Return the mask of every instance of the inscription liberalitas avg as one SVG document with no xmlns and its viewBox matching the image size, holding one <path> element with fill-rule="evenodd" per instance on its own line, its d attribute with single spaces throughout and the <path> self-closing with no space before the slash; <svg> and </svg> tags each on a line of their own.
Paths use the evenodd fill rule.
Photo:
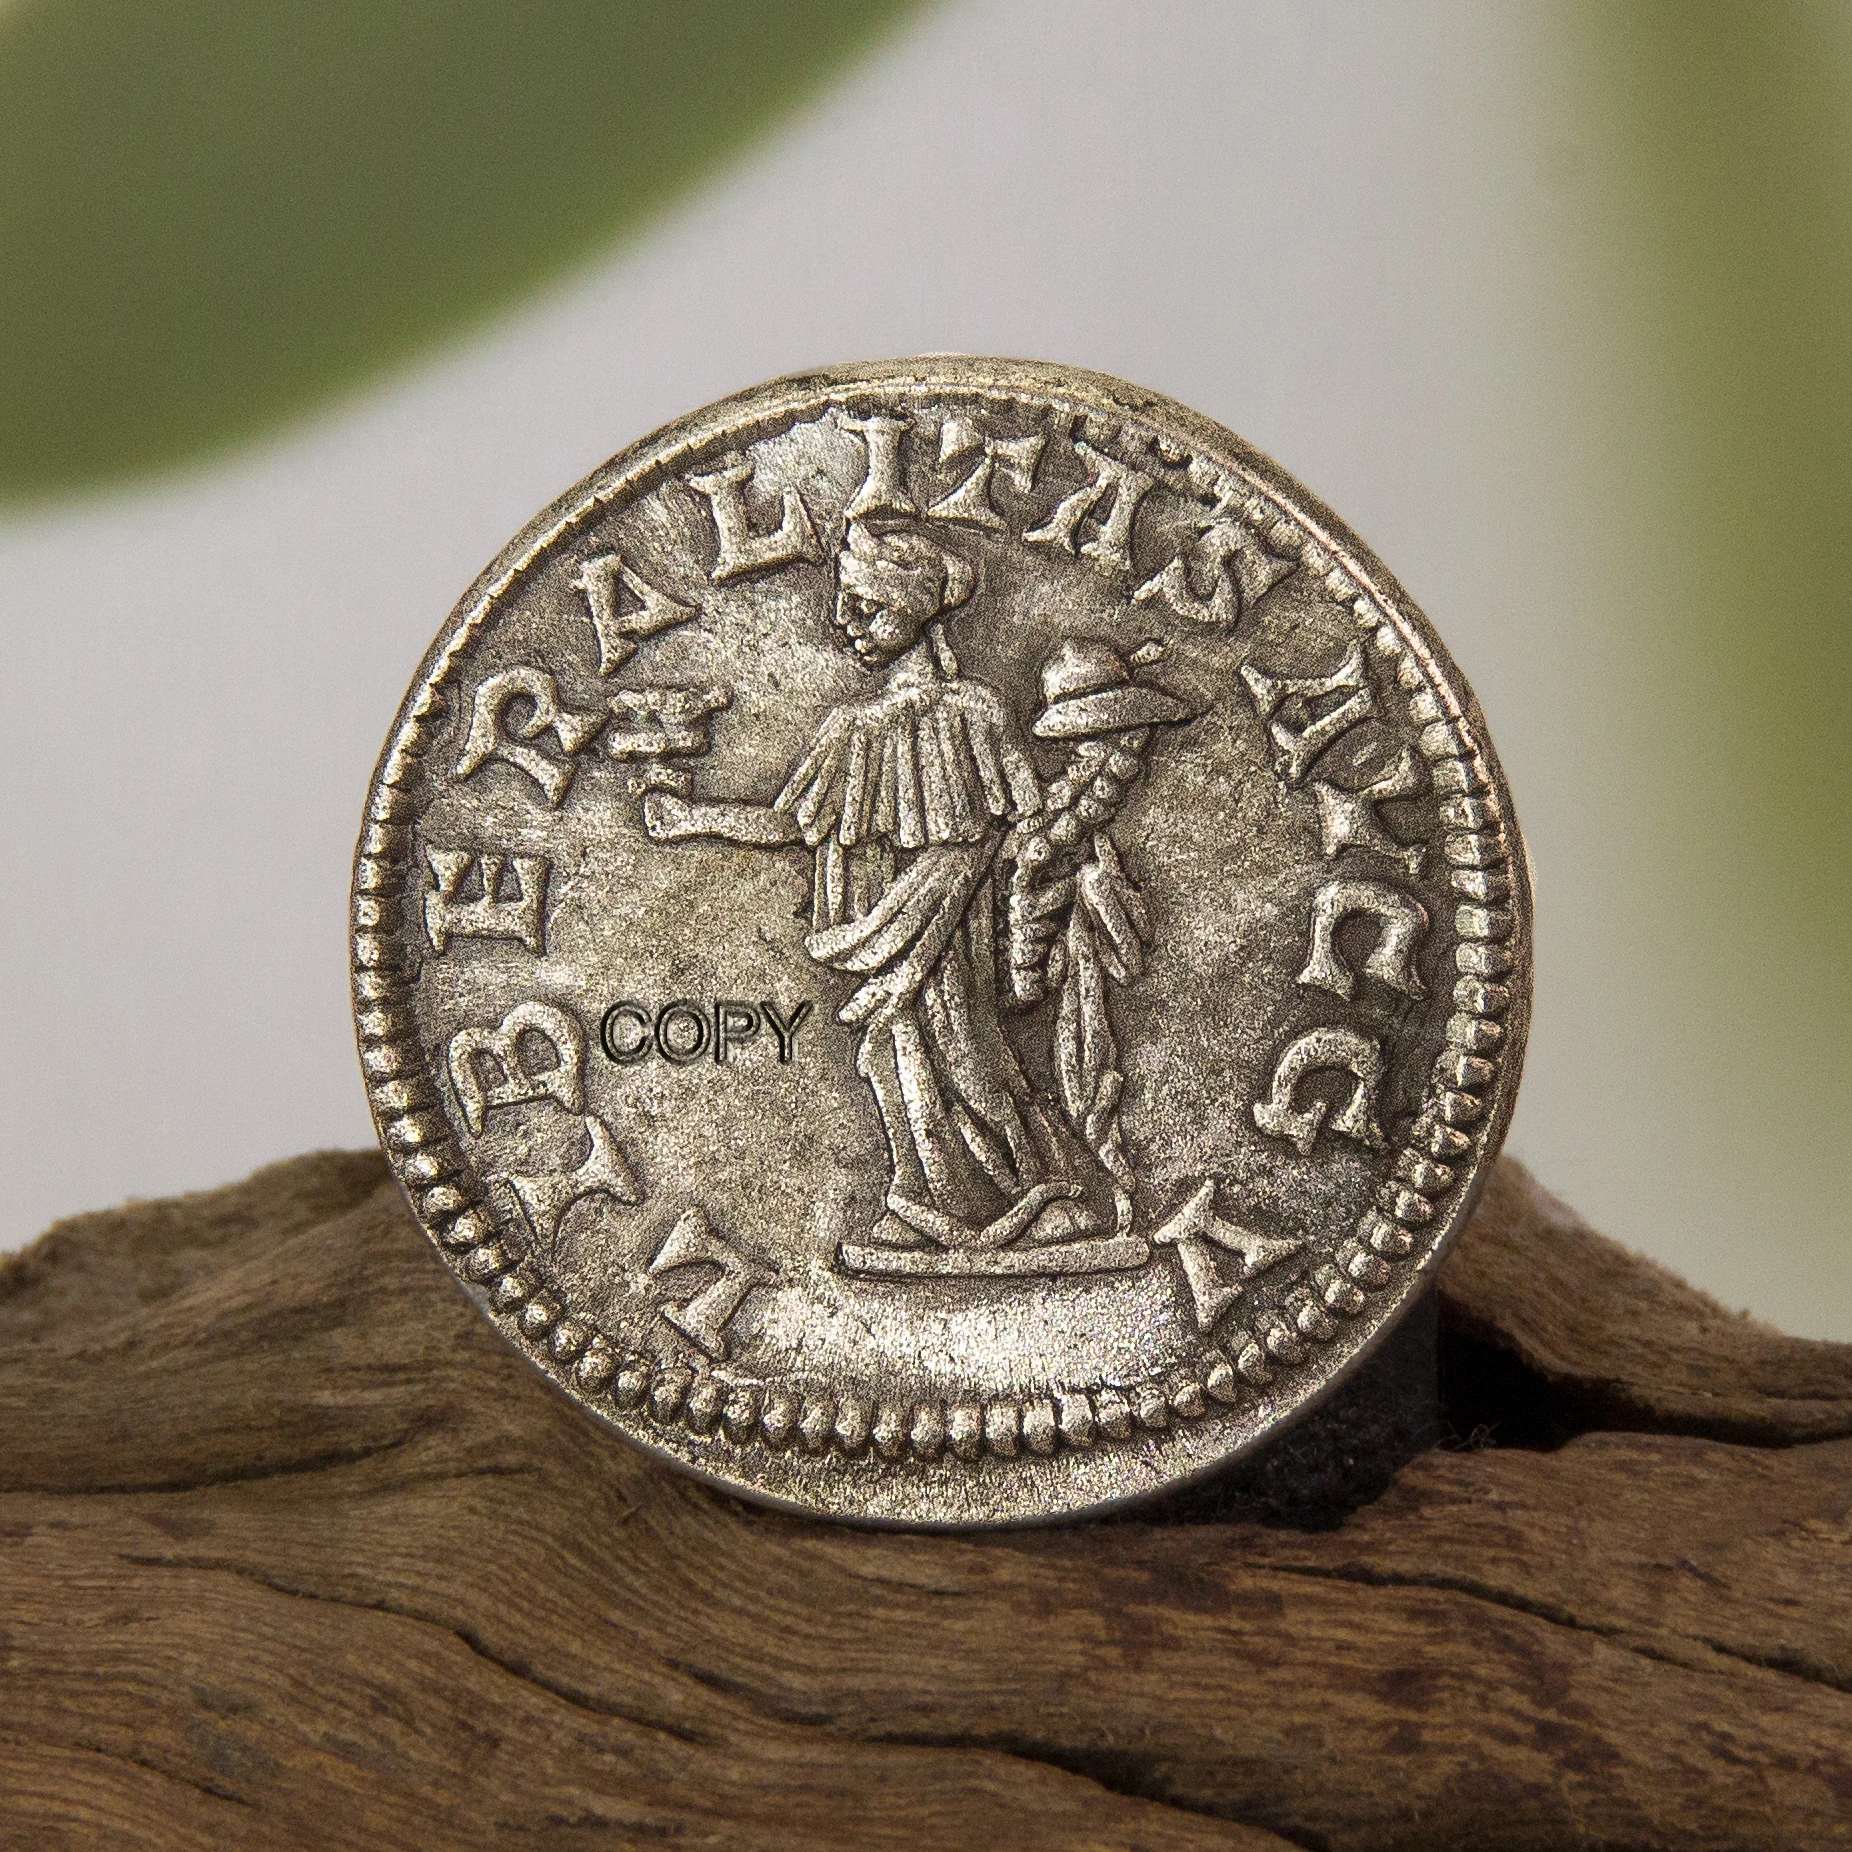
<svg viewBox="0 0 1852 1852">
<path fill-rule="evenodd" d="M 1223 431 L 1114 382 L 1015 363 L 941 360 L 777 383 L 652 438 L 565 500 L 455 617 L 380 766 L 356 871 L 355 986 L 363 1056 L 386 1145 L 428 1230 L 511 1336 L 595 1414 L 745 1492 L 840 1515 L 932 1523 L 1051 1516 L 1110 1502 L 1259 1445 L 1403 1307 L 1431 1251 L 1455 1230 L 1508 1115 L 1525 1015 L 1528 907 L 1505 793 L 1473 709 L 1417 613 L 1370 578 L 1353 543 L 1314 524 L 1294 486 Z"/>
</svg>

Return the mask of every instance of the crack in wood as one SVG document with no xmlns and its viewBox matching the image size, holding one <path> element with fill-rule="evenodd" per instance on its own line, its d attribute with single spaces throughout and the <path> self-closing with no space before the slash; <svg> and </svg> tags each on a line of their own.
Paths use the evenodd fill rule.
<svg viewBox="0 0 1852 1852">
<path fill-rule="evenodd" d="M 715 1748 L 715 1740 L 660 1719 L 643 1717 L 602 1702 L 582 1690 L 545 1677 L 533 1668 L 499 1654 L 475 1632 L 437 1615 L 418 1611 L 384 1599 L 364 1600 L 287 1582 L 230 1558 L 185 1557 L 119 1552 L 121 1559 L 136 1566 L 229 1574 L 286 1598 L 329 1605 L 430 1627 L 454 1639 L 478 1659 L 501 1672 L 580 1711 L 696 1747 Z"/>
<path fill-rule="evenodd" d="M 1562 1606 L 1469 1577 L 1380 1570 L 1360 1565 L 1297 1565 L 1273 1563 L 1264 1565 L 1264 1572 L 1381 1588 L 1402 1588 L 1456 1594 L 1576 1632 L 1600 1638 L 1643 1657 L 1686 1670 L 1694 1669 L 1689 1660 L 1650 1650 L 1650 1638 L 1634 1627 L 1585 1619 Z M 1852 1692 L 1852 1673 L 1836 1677 L 1791 1655 L 1752 1655 L 1704 1635 L 1667 1629 L 1668 1637 L 1702 1647 L 1721 1657 L 1843 1692 Z"/>
<path fill-rule="evenodd" d="M 0 1731 L 0 1744 L 14 1747 L 59 1750 L 97 1757 L 109 1762 L 138 1769 L 176 1786 L 193 1791 L 209 1799 L 248 1810 L 252 1804 L 242 1796 L 162 1765 L 147 1757 L 111 1748 L 99 1743 L 68 1737 L 35 1737 Z"/>
<path fill-rule="evenodd" d="M 287 1461 L 254 1463 L 190 1477 L 140 1482 L 135 1481 L 75 1486 L 21 1483 L 0 1484 L 0 1496 L 28 1496 L 102 1498 L 184 1494 L 281 1478 L 291 1478 L 335 1471 L 399 1451 L 419 1438 L 415 1433 L 379 1445 L 329 1450 Z"/>
<path fill-rule="evenodd" d="M 889 1746 L 917 1747 L 938 1752 L 978 1750 L 1053 1769 L 1127 1799 L 1266 1835 L 1280 1845 L 1301 1848 L 1303 1852 L 1328 1852 L 1330 1842 L 1325 1836 L 1283 1826 L 1277 1822 L 1252 1819 L 1169 1791 L 1149 1768 L 1147 1758 L 1101 1746 L 1075 1747 L 1009 1735 L 952 1739 L 925 1733 L 885 1733 L 859 1739 Z"/>
</svg>

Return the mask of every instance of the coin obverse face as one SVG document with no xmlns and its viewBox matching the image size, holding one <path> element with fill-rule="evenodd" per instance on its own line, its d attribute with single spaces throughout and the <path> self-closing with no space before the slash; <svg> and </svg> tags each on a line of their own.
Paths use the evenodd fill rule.
<svg viewBox="0 0 1852 1852">
<path fill-rule="evenodd" d="M 1152 1493 L 1262 1446 L 1369 1352 L 1423 1287 L 1472 1206 L 1512 1110 L 1528 1015 L 1530 898 L 1512 806 L 1475 700 L 1417 608 L 1346 528 L 1278 468 L 1212 422 L 1116 379 L 1030 363 L 941 357 L 793 376 L 705 409 L 627 449 L 536 519 L 470 589 L 421 665 L 377 768 L 355 867 L 352 954 L 360 1052 L 382 1141 L 418 1219 L 485 1316 L 565 1393 L 630 1439 L 742 1495 L 845 1519 L 951 1527 L 1057 1518 Z"/>
</svg>

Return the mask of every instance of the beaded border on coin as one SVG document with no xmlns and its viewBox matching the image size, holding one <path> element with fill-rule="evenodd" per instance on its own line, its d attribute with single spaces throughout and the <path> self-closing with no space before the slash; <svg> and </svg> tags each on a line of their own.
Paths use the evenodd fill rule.
<svg viewBox="0 0 1852 1852">
<path fill-rule="evenodd" d="M 1495 760 L 1457 671 L 1443 672 L 1392 579 L 1329 511 L 1267 460 L 1187 408 L 1099 375 L 1020 362 L 948 359 L 852 366 L 775 382 L 704 409 L 623 452 L 523 533 L 464 601 L 423 663 L 376 769 L 356 856 L 352 892 L 352 984 L 361 1061 L 379 1137 L 419 1222 L 484 1309 L 546 1374 L 595 1414 L 732 1444 L 922 1463 L 1043 1456 L 1124 1443 L 1237 1408 L 1306 1363 L 1381 1295 L 1399 1286 L 1406 1305 L 1468 1215 L 1512 1108 L 1528 1019 L 1529 872 Z M 1440 850 L 1454 895 L 1453 1009 L 1410 1136 L 1354 1229 L 1279 1308 L 1202 1347 L 1195 1366 L 1135 1384 L 1091 1383 L 1028 1399 L 881 1401 L 851 1391 L 735 1383 L 621 1344 L 565 1308 L 534 1266 L 507 1245 L 453 1138 L 413 1029 L 409 982 L 396 941 L 413 864 L 414 781 L 447 711 L 446 691 L 474 640 L 533 568 L 613 502 L 645 493 L 726 432 L 737 443 L 740 424 L 819 411 L 846 398 L 909 384 L 1013 402 L 1031 395 L 1096 420 L 1105 400 L 1120 420 L 1174 451 L 1178 430 L 1239 495 L 1233 512 L 1277 554 L 1294 557 L 1353 618 L 1402 693 L 1440 810 Z M 1291 1412 L 1297 1416 L 1331 1391 L 1392 1328 L 1387 1317 L 1371 1342 Z M 726 1478 L 726 1490 L 791 1504 Z M 1273 1435 L 1273 1430 L 1215 1462 L 1225 1464 Z"/>
</svg>

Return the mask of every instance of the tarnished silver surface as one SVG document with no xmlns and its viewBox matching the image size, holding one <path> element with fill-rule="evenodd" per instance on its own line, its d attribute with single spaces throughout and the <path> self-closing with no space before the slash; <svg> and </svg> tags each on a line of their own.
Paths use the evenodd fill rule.
<svg viewBox="0 0 1852 1852">
<path fill-rule="evenodd" d="M 745 1494 L 844 1518 L 948 1526 L 1053 1518 L 1151 1493 L 1263 1444 L 1381 1339 L 1463 1222 L 1511 1114 L 1528 1015 L 1530 900 L 1509 798 L 1472 695 L 1398 584 L 1325 508 L 1224 429 L 1150 393 L 1072 368 L 944 356 L 791 377 L 706 409 L 628 449 L 533 522 L 470 590 L 420 668 L 376 773 L 355 871 L 353 958 L 360 1051 L 382 1140 L 419 1220 L 488 1317 L 569 1395 L 630 1438 Z"/>
</svg>

